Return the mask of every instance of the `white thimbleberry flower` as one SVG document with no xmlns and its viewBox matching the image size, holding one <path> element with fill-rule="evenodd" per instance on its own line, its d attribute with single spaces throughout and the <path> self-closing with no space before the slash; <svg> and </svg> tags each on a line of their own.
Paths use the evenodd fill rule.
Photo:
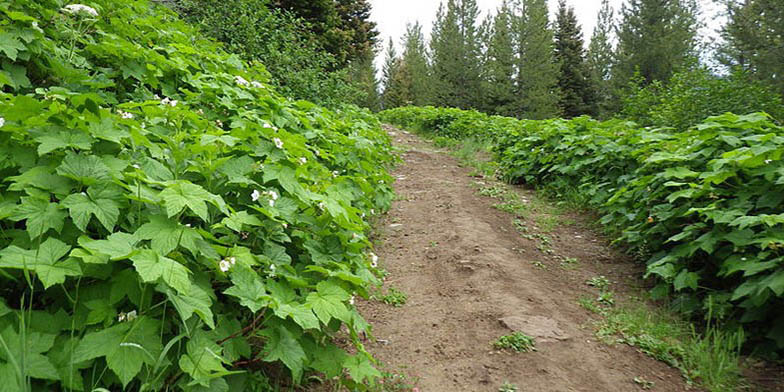
<svg viewBox="0 0 784 392">
<path fill-rule="evenodd" d="M 352 295 L 350 299 L 349 300 L 349 304 L 352 306 L 356 305 L 355 304 L 355 296 Z"/>
<path fill-rule="evenodd" d="M 68 13 L 73 14 L 78 14 L 85 13 L 91 16 L 96 17 L 100 14 L 93 8 L 86 5 L 80 4 L 71 4 L 62 8 L 61 10 Z"/>
<path fill-rule="evenodd" d="M 283 142 L 282 140 L 278 138 L 274 138 L 274 142 L 277 148 L 282 149 L 283 147 Z"/>
<path fill-rule="evenodd" d="M 236 259 L 235 257 L 231 257 L 230 256 L 229 261 L 231 265 L 235 265 L 236 263 Z"/>
<path fill-rule="evenodd" d="M 318 207 L 320 208 L 318 209 L 324 210 L 326 207 L 324 202 L 319 202 Z"/>
<path fill-rule="evenodd" d="M 273 127 L 272 125 L 267 122 L 265 122 L 262 126 L 264 127 L 262 128 L 272 129 Z"/>
<path fill-rule="evenodd" d="M 126 320 L 127 314 L 123 312 L 122 312 L 118 314 L 118 322 L 124 322 Z"/>
<path fill-rule="evenodd" d="M 134 117 L 134 115 L 133 114 L 128 112 L 120 111 L 121 118 L 126 119 L 133 119 Z"/>
<path fill-rule="evenodd" d="M 275 205 L 275 201 L 274 199 L 270 199 L 268 202 L 270 207 L 274 207 Z"/>
<path fill-rule="evenodd" d="M 287 229 L 289 225 L 287 223 L 283 223 L 282 226 L 285 228 L 283 229 Z"/>
<path fill-rule="evenodd" d="M 307 163 L 307 159 L 305 157 L 301 157 L 299 160 L 300 164 L 304 165 L 305 164 Z"/>
<path fill-rule="evenodd" d="M 139 170 L 140 168 L 141 167 L 137 164 L 132 164 L 131 166 L 135 169 Z"/>
<path fill-rule="evenodd" d="M 378 256 L 374 253 L 371 252 L 370 254 L 371 258 L 371 267 L 376 268 L 378 265 L 378 260 L 379 260 Z"/>
<path fill-rule="evenodd" d="M 255 81 L 251 81 L 250 83 L 252 87 L 257 88 L 264 88 L 264 85 L 262 83 Z"/>
<path fill-rule="evenodd" d="M 243 86 L 248 86 L 249 84 L 249 82 L 240 76 L 235 76 L 235 81 L 238 85 Z"/>
<path fill-rule="evenodd" d="M 0 117 L 0 127 L 3 127 L 5 123 L 5 119 L 2 117 Z"/>
<path fill-rule="evenodd" d="M 765 164 L 769 164 L 773 161 L 770 159 L 768 159 L 764 161 Z"/>
<path fill-rule="evenodd" d="M 232 265 L 229 260 L 223 259 L 219 262 L 219 267 L 222 272 L 228 272 Z"/>
<path fill-rule="evenodd" d="M 126 320 L 129 322 L 131 322 L 135 320 L 138 317 L 137 312 L 136 310 L 131 310 L 133 311 L 128 312 L 126 316 Z"/>
<path fill-rule="evenodd" d="M 251 195 L 252 201 L 258 201 L 259 197 L 260 199 L 261 193 L 258 191 L 260 190 L 254 190 Z"/>
</svg>

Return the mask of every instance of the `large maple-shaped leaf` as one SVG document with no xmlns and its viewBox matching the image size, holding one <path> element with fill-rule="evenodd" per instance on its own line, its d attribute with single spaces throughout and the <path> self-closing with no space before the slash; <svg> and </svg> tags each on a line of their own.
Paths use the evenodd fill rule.
<svg viewBox="0 0 784 392">
<path fill-rule="evenodd" d="M 366 379 L 370 380 L 381 377 L 381 373 L 374 367 L 368 356 L 361 353 L 356 354 L 358 355 L 350 356 L 344 363 L 344 367 L 348 370 L 349 374 L 354 381 L 361 383 Z"/>
<path fill-rule="evenodd" d="M 69 152 L 63 160 L 61 164 L 57 169 L 57 173 L 86 185 L 92 185 L 106 181 L 110 179 L 110 170 L 98 156 L 92 155 L 82 155 Z"/>
<path fill-rule="evenodd" d="M 182 294 L 187 293 L 191 287 L 190 271 L 184 266 L 176 261 L 160 255 L 156 252 L 152 250 L 142 250 L 130 257 L 137 272 L 144 282 L 149 283 L 154 283 L 160 279 L 167 285 Z"/>
<path fill-rule="evenodd" d="M 16 221 L 25 220 L 26 228 L 31 240 L 37 238 L 47 232 L 48 230 L 53 229 L 59 233 L 62 229 L 67 212 L 61 209 L 59 204 L 50 202 L 39 198 L 29 197 L 23 197 L 21 203 L 16 209 L 13 216 L 11 218 Z"/>
<path fill-rule="evenodd" d="M 197 231 L 159 214 L 151 217 L 149 222 L 143 225 L 135 232 L 135 236 L 142 240 L 151 240 L 151 248 L 163 255 L 167 255 L 177 248 L 178 245 L 184 247 L 195 254 L 198 250 L 197 241 L 201 240 L 202 238 Z"/>
<path fill-rule="evenodd" d="M 178 214 L 186 207 L 192 211 L 204 221 L 208 221 L 209 217 L 207 201 L 224 211 L 225 211 L 225 204 L 219 196 L 211 194 L 202 187 L 187 181 L 180 180 L 173 183 L 161 192 L 160 197 L 164 200 L 168 216 L 172 217 Z"/>
<path fill-rule="evenodd" d="M 143 316 L 132 322 L 121 323 L 105 329 L 87 334 L 77 346 L 73 355 L 73 362 L 77 363 L 101 357 L 105 357 L 108 366 L 120 379 L 125 387 L 141 370 L 143 364 L 154 365 L 163 348 L 159 339 L 159 322 Z"/>
<path fill-rule="evenodd" d="M 77 260 L 73 258 L 69 258 L 61 260 L 68 252 L 71 248 L 66 244 L 54 238 L 49 238 L 37 249 L 27 250 L 14 246 L 10 246 L 0 251 L 0 267 L 4 268 L 25 269 L 35 272 L 45 288 L 65 282 L 65 276 L 78 276 L 82 273 L 81 268 Z"/>
<path fill-rule="evenodd" d="M 54 345 L 55 335 L 38 333 L 28 331 L 24 338 L 16 332 L 12 326 L 8 326 L 0 332 L 5 347 L 0 351 L 0 360 L 10 363 L 8 355 L 13 355 L 15 361 L 21 365 L 20 361 L 24 358 L 24 365 L 26 375 L 36 379 L 59 380 L 59 376 L 55 367 L 48 358 L 44 354 Z"/>
<path fill-rule="evenodd" d="M 85 133 L 75 130 L 63 130 L 65 131 L 53 132 L 37 137 L 35 140 L 40 143 L 38 147 L 38 155 L 44 155 L 55 150 L 69 148 L 74 148 L 82 150 L 89 150 L 92 144 L 92 138 Z"/>
<path fill-rule="evenodd" d="M 6 32 L 0 34 L 0 52 L 2 52 L 12 61 L 16 61 L 18 53 L 21 51 L 25 51 L 26 49 L 25 45 L 15 36 Z"/>
<path fill-rule="evenodd" d="M 332 318 L 335 318 L 347 322 L 349 321 L 350 317 L 348 310 L 343 302 L 349 299 L 350 295 L 339 286 L 333 283 L 324 281 L 317 284 L 317 291 L 308 294 L 306 301 L 318 317 L 324 324 L 328 324 Z"/>
<path fill-rule="evenodd" d="M 70 255 L 80 258 L 87 263 L 103 264 L 110 260 L 118 261 L 128 258 L 135 250 L 135 246 L 139 240 L 136 236 L 126 233 L 118 232 L 109 236 L 104 240 L 94 240 L 82 235 L 78 240 L 78 244 L 85 249 L 75 249 Z M 84 250 L 90 251 L 85 253 Z"/>
<path fill-rule="evenodd" d="M 89 189 L 88 192 L 70 195 L 62 201 L 62 205 L 68 208 L 71 217 L 74 223 L 80 230 L 85 231 L 91 217 L 94 215 L 98 220 L 108 231 L 112 231 L 119 217 L 120 211 L 119 207 L 115 201 L 111 199 L 101 198 L 96 197 Z"/>
<path fill-rule="evenodd" d="M 208 282 L 203 282 L 197 281 L 192 284 L 187 292 L 180 294 L 170 288 L 158 286 L 158 290 L 166 294 L 168 298 L 177 310 L 184 322 L 191 318 L 194 313 L 212 329 L 215 328 L 214 316 L 211 309 L 214 293 L 212 293 Z"/>
<path fill-rule="evenodd" d="M 189 340 L 186 346 L 186 354 L 182 355 L 179 360 L 179 366 L 185 372 L 197 383 L 204 386 L 209 386 L 212 379 L 225 375 L 230 374 L 224 367 L 229 362 L 222 355 L 222 347 L 209 338 L 209 334 L 202 330 L 197 330 Z"/>
<path fill-rule="evenodd" d="M 271 297 L 266 292 L 264 284 L 260 276 L 252 269 L 238 264 L 234 267 L 231 276 L 233 286 L 224 291 L 225 294 L 230 295 L 239 299 L 241 305 L 246 307 L 255 313 L 262 308 L 268 305 Z"/>
<path fill-rule="evenodd" d="M 264 348 L 264 355 L 263 360 L 268 362 L 281 361 L 289 368 L 292 373 L 294 381 L 298 383 L 301 379 L 304 369 L 304 363 L 307 357 L 302 347 L 293 334 L 283 326 L 279 325 L 264 330 L 259 334 L 267 338 L 266 344 Z"/>
</svg>

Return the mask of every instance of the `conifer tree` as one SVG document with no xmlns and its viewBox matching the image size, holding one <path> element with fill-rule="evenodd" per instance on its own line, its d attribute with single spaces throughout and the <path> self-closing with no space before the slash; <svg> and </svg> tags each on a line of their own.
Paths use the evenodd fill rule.
<svg viewBox="0 0 784 392">
<path fill-rule="evenodd" d="M 696 55 L 696 36 L 698 25 L 698 8 L 695 0 L 630 0 L 621 7 L 621 22 L 618 31 L 618 44 L 616 61 L 613 70 L 613 78 L 617 87 L 625 87 L 637 71 L 645 85 L 657 80 L 667 82 L 673 73 L 684 67 L 691 58 Z"/>
<path fill-rule="evenodd" d="M 487 112 L 507 116 L 515 116 L 515 88 L 514 84 L 515 70 L 515 45 L 512 27 L 512 11 L 508 2 L 504 1 L 494 17 L 488 17 L 488 24 L 486 51 L 483 78 L 483 109 Z"/>
<path fill-rule="evenodd" d="M 403 38 L 404 42 L 404 50 L 402 60 L 405 64 L 410 75 L 411 83 L 411 96 L 412 104 L 418 106 L 424 106 L 432 103 L 432 94 L 430 72 L 427 55 L 427 50 L 424 36 L 422 32 L 422 26 L 418 23 L 407 25 L 406 32 Z"/>
<path fill-rule="evenodd" d="M 554 50 L 553 33 L 549 25 L 547 4 L 545 0 L 522 0 L 520 7 L 520 13 L 515 18 L 514 26 L 518 41 L 517 94 L 518 101 L 516 107 L 518 117 L 533 119 L 543 119 L 556 117 L 561 114 L 558 105 L 561 96 L 558 90 L 558 65 L 554 59 Z"/>
<path fill-rule="evenodd" d="M 555 57 L 560 69 L 558 76 L 558 86 L 561 93 L 560 106 L 565 117 L 569 118 L 591 113 L 590 105 L 593 101 L 593 95 L 587 76 L 587 69 L 585 61 L 584 45 L 582 32 L 577 20 L 573 7 L 567 7 L 565 0 L 559 0 L 556 23 L 555 38 Z"/>
<path fill-rule="evenodd" d="M 398 57 L 395 47 L 394 41 L 390 38 L 387 49 L 385 62 L 383 70 L 384 82 L 384 89 L 382 97 L 383 109 L 389 109 L 407 105 L 411 103 L 410 82 L 410 76 L 406 66 L 402 59 Z"/>
<path fill-rule="evenodd" d="M 593 31 L 587 55 L 588 76 L 594 95 L 594 110 L 597 117 L 604 119 L 617 109 L 613 96 L 613 91 L 610 82 L 614 56 L 614 49 L 612 44 L 611 37 L 614 27 L 614 12 L 608 0 L 603 0 L 597 18 L 597 23 Z"/>
<path fill-rule="evenodd" d="M 733 0 L 727 2 L 727 9 L 730 21 L 722 30 L 722 35 L 726 43 L 720 53 L 722 62 L 730 66 L 737 66 L 761 80 L 771 84 L 780 94 L 784 94 L 784 3 L 780 0 Z"/>
<path fill-rule="evenodd" d="M 376 76 L 376 69 L 373 63 L 372 51 L 371 53 L 356 60 L 349 66 L 349 82 L 358 90 L 358 94 L 354 98 L 353 103 L 361 107 L 367 108 L 375 112 L 381 110 L 381 101 L 379 93 L 379 82 Z"/>
<path fill-rule="evenodd" d="M 441 3 L 433 29 L 431 42 L 434 100 L 436 105 L 464 108 L 476 107 L 480 98 L 480 74 L 481 70 L 479 65 L 480 45 L 480 38 L 477 26 L 477 20 L 479 13 L 475 0 L 448 0 L 446 8 Z"/>
</svg>

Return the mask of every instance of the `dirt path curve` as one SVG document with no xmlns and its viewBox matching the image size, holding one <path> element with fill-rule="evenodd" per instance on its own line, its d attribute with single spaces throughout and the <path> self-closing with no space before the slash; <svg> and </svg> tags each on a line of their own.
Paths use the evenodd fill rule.
<svg viewBox="0 0 784 392">
<path fill-rule="evenodd" d="M 655 382 L 654 391 L 686 391 L 678 372 L 623 345 L 610 346 L 596 341 L 589 312 L 577 305 L 577 299 L 587 295 L 596 296 L 595 290 L 584 284 L 587 276 L 637 273 L 618 263 L 617 258 L 594 234 L 573 224 L 556 227 L 551 233 L 553 255 L 548 256 L 537 250 L 537 242 L 522 237 L 514 228 L 511 215 L 492 208 L 493 199 L 478 195 L 468 169 L 460 168 L 455 159 L 412 134 L 389 128 L 397 146 L 404 150 L 404 164 L 396 169 L 398 199 L 379 226 L 381 266 L 390 272 L 384 287 L 396 287 L 408 295 L 408 302 L 398 309 L 375 301 L 359 303 L 360 310 L 372 325 L 376 342 L 368 342 L 367 347 L 386 367 L 412 376 L 419 391 L 497 391 L 506 380 L 516 384 L 520 391 L 634 391 L 643 389 L 633 381 L 636 377 Z M 536 337 L 538 352 L 512 354 L 494 350 L 490 343 L 512 331 L 498 320 L 505 318 L 513 328 L 516 323 L 525 332 Z M 552 260 L 556 256 L 580 259 L 579 268 L 565 270 Z M 553 268 L 542 269 L 549 262 Z"/>
</svg>

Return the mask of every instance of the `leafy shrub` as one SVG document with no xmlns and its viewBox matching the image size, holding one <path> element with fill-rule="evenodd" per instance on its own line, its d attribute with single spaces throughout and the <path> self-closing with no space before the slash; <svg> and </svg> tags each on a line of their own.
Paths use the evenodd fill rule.
<svg viewBox="0 0 784 392">
<path fill-rule="evenodd" d="M 321 104 L 333 106 L 350 100 L 352 96 L 358 93 L 347 81 L 347 71 L 339 68 L 335 58 L 320 46 L 318 38 L 309 32 L 305 22 L 288 12 L 270 8 L 266 0 L 182 0 L 177 2 L 175 8 L 187 21 L 200 25 L 208 35 L 226 44 L 226 50 L 238 54 L 245 60 L 262 62 L 272 76 L 271 82 L 281 94 L 292 98 L 308 100 Z"/>
<path fill-rule="evenodd" d="M 379 375 L 357 336 L 369 326 L 349 303 L 352 294 L 368 297 L 368 286 L 379 283 L 369 260 L 365 216 L 389 207 L 391 178 L 383 167 L 392 160 L 389 141 L 372 115 L 349 106 L 335 113 L 306 102 L 291 102 L 270 89 L 262 66 L 247 66 L 164 9 L 142 0 L 125 1 L 95 0 L 86 8 L 62 9 L 58 0 L 0 2 L 3 44 L 0 48 L 0 257 L 0 380 L 4 391 L 55 390 L 244 390 L 249 370 L 288 369 L 295 384 L 310 370 L 332 377 L 351 377 L 346 383 L 370 383 Z M 336 346 L 331 338 L 342 329 L 356 348 L 351 355 Z"/>
<path fill-rule="evenodd" d="M 730 112 L 745 114 L 762 111 L 766 112 L 779 121 L 784 121 L 784 104 L 781 97 L 773 90 L 761 82 L 740 71 L 724 76 L 716 76 L 707 69 L 701 67 L 676 73 L 666 86 L 656 82 L 645 87 L 633 82 L 629 94 L 624 100 L 621 116 L 647 126 L 667 126 L 683 131 L 701 122 L 707 117 Z"/>
<path fill-rule="evenodd" d="M 619 241 L 647 261 L 647 275 L 659 279 L 654 294 L 675 296 L 675 304 L 685 312 L 721 321 L 729 327 L 744 326 L 750 343 L 765 351 L 784 351 L 784 319 L 778 311 L 784 305 L 784 130 L 763 113 L 740 116 L 729 113 L 707 119 L 686 131 L 674 133 L 666 129 L 639 128 L 635 123 L 616 120 L 601 123 L 585 117 L 571 120 L 519 121 L 502 120 L 507 128 L 491 137 L 496 141 L 495 152 L 502 174 L 510 181 L 542 187 L 558 195 L 578 200 L 602 213 L 601 223 L 617 236 Z M 382 118 L 402 125 L 423 124 L 422 118 L 439 118 L 439 108 L 404 108 L 381 113 Z M 439 125 L 451 135 L 470 134 L 477 131 L 454 128 L 458 121 Z M 497 129 L 498 119 L 489 117 L 475 125 L 483 129 Z M 459 112 L 443 110 L 451 119 L 460 117 Z M 475 118 L 475 113 L 467 112 L 466 118 Z"/>
</svg>

